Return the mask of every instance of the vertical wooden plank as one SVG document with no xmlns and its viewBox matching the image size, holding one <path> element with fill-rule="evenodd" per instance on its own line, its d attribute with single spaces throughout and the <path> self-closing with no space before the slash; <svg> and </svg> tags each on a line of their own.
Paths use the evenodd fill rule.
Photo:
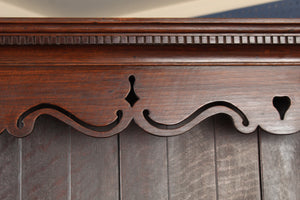
<svg viewBox="0 0 300 200">
<path fill-rule="evenodd" d="M 3 200 L 14 200 L 18 199 L 19 195 L 19 183 L 18 185 L 19 178 L 18 180 L 19 172 L 19 155 L 18 138 L 15 137 L 10 135 L 6 132 L 0 135 L 0 199 Z"/>
<path fill-rule="evenodd" d="M 94 199 L 101 200 L 119 200 L 119 182 L 118 159 L 118 135 L 107 138 L 94 138 L 84 135 L 73 129 L 72 128 L 71 139 L 71 163 L 72 200 Z"/>
<path fill-rule="evenodd" d="M 178 136 L 168 138 L 168 146 L 169 174 L 170 196 L 170 200 L 211 200 L 216 199 L 215 167 L 214 135 L 213 119 L 211 118 L 202 122 L 186 133 Z"/>
<path fill-rule="evenodd" d="M 166 138 L 150 135 L 134 124 L 131 124 L 125 131 L 120 134 L 120 153 L 121 161 L 120 159 L 121 173 L 121 200 L 168 200 L 167 171 L 167 161 L 166 142 Z"/>
<path fill-rule="evenodd" d="M 61 122 L 49 116 L 42 116 L 37 121 L 33 133 L 27 137 L 23 139 L 23 165 L 22 169 L 23 173 L 22 184 L 23 188 L 22 192 L 23 196 L 22 200 L 48 200 L 52 199 L 59 200 L 66 200 L 68 193 L 68 149 L 69 127 Z"/>
<path fill-rule="evenodd" d="M 236 131 L 229 117 L 224 115 L 219 115 L 215 117 L 215 130 L 217 171 L 218 193 L 218 199 L 221 200 L 260 200 L 260 187 L 259 166 L 258 145 L 257 134 L 256 132 L 250 135 L 242 134 Z"/>
<path fill-rule="evenodd" d="M 263 200 L 300 200 L 300 137 L 300 132 L 292 135 L 274 135 L 267 133 L 263 131 L 260 131 L 261 161 L 262 182 L 263 188 Z"/>
</svg>

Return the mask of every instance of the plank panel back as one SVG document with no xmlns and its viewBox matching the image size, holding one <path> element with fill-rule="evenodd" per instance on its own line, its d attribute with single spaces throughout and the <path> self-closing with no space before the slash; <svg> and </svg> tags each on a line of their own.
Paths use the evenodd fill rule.
<svg viewBox="0 0 300 200">
<path fill-rule="evenodd" d="M 264 131 L 260 131 L 261 161 L 262 184 L 263 190 L 263 200 L 300 200 L 300 134 L 286 135 L 285 136 L 279 135 L 273 135 Z"/>
<path fill-rule="evenodd" d="M 119 184 L 118 139 L 117 135 L 107 138 L 94 138 L 84 135 L 72 128 L 71 131 L 71 170 L 71 185 L 71 200 L 118 200 L 119 198 Z"/>
<path fill-rule="evenodd" d="M 167 153 L 166 138 L 151 135 L 147 133 L 134 124 L 131 124 L 120 136 L 120 166 L 121 172 L 120 176 L 121 184 L 121 200 L 168 200 Z"/>
<path fill-rule="evenodd" d="M 19 171 L 20 159 L 20 150 L 19 145 L 21 141 L 20 142 L 21 139 L 16 138 L 12 136 L 7 133 L 4 133 L 0 135 L 0 199 L 3 200 L 12 200 L 19 199 L 20 197 Z"/>
<path fill-rule="evenodd" d="M 218 184 L 218 200 L 259 200 L 261 196 L 260 191 L 259 162 L 258 149 L 257 132 L 255 132 L 250 135 L 245 135 L 240 133 L 233 127 L 232 122 L 228 116 L 222 115 L 215 116 L 215 124 L 216 160 L 217 169 L 216 176 Z"/>
<path fill-rule="evenodd" d="M 170 200 L 211 200 L 216 199 L 217 190 L 216 192 L 215 171 L 215 162 L 214 139 L 214 135 L 213 118 L 209 118 L 189 131 L 182 135 L 170 137 L 168 139 L 169 184 L 170 196 Z"/>
<path fill-rule="evenodd" d="M 49 116 L 44 116 L 39 118 L 32 135 L 29 136 L 22 139 L 23 146 L 22 153 L 22 168 L 20 169 L 22 172 L 22 200 L 67 200 L 69 193 L 69 186 L 68 188 L 69 180 L 69 163 L 68 156 L 70 132 L 68 126 L 57 120 Z"/>
</svg>

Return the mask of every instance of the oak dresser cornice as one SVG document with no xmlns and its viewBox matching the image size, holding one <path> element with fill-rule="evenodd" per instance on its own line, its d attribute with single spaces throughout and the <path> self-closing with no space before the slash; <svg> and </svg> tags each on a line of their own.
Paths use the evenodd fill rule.
<svg viewBox="0 0 300 200">
<path fill-rule="evenodd" d="M 107 137 L 118 133 L 125 129 L 132 121 L 151 134 L 162 136 L 170 136 L 184 133 L 206 118 L 221 113 L 229 114 L 239 132 L 250 133 L 259 128 L 275 134 L 291 134 L 300 130 L 300 19 L 294 19 L 82 19 L 0 19 L 0 100 L 1 104 L 0 131 L 6 130 L 13 135 L 20 137 L 30 134 L 38 117 L 44 114 L 51 115 L 82 132 L 95 137 Z"/>
</svg>

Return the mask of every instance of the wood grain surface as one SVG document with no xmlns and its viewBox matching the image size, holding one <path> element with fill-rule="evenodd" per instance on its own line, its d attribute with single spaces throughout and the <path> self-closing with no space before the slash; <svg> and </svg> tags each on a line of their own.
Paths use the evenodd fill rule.
<svg viewBox="0 0 300 200">
<path fill-rule="evenodd" d="M 275 134 L 285 134 L 297 132 L 300 128 L 300 104 L 297 103 L 300 97 L 300 93 L 298 89 L 300 78 L 300 68 L 296 66 L 214 66 L 200 66 L 137 67 L 112 67 L 96 66 L 58 67 L 0 67 L 0 87 L 3 91 L 0 95 L 0 99 L 4 106 L 0 118 L 1 130 L 7 129 L 11 134 L 21 137 L 31 133 L 36 118 L 42 114 L 51 115 L 72 126 L 83 133 L 97 137 L 107 137 L 118 133 L 125 129 L 132 119 L 142 128 L 148 132 L 156 135 L 165 136 L 177 135 L 186 132 L 206 118 L 219 113 L 225 113 L 231 116 L 237 129 L 242 132 L 247 133 L 252 132 L 259 126 L 266 130 Z M 290 99 L 287 105 L 279 103 L 288 108 L 282 120 L 280 114 L 273 105 L 273 97 Z M 134 90 L 139 99 L 133 106 L 125 100 L 130 90 L 129 76 L 135 76 Z"/>
<path fill-rule="evenodd" d="M 179 66 L 187 65 L 191 66 L 245 66 L 259 66 L 264 65 L 268 66 L 295 65 L 300 65 L 300 60 L 299 55 L 300 45 L 290 45 L 286 46 L 281 44 L 273 45 L 220 45 L 216 44 L 212 45 L 178 45 L 174 44 L 162 45 L 149 45 L 139 46 L 134 44 L 132 45 L 105 45 L 101 46 L 89 45 L 62 45 L 54 46 L 50 45 L 42 46 L 0 46 L 0 66 L 28 66 L 26 67 L 35 66 L 89 66 Z"/>
<path fill-rule="evenodd" d="M 0 134 L 0 199 L 3 200 L 12 200 L 19 199 L 20 197 L 19 171 L 20 157 L 20 153 L 21 149 L 19 148 L 19 144 L 21 139 L 15 138 L 7 133 Z"/>
<path fill-rule="evenodd" d="M 115 136 L 108 138 L 94 138 L 84 135 L 73 129 L 71 129 L 71 147 L 70 151 L 71 155 L 71 167 L 70 171 L 71 175 L 71 195 L 71 200 L 81 200 L 85 199 L 94 200 L 119 200 L 119 182 L 118 149 L 118 138 Z"/>
<path fill-rule="evenodd" d="M 92 33 L 107 32 L 120 33 L 149 32 L 153 33 L 196 32 L 212 33 L 213 32 L 222 32 L 226 33 L 231 32 L 237 32 L 266 33 L 270 32 L 283 33 L 289 32 L 296 33 L 300 33 L 300 24 L 299 19 L 212 19 L 190 18 L 126 18 L 56 18 L 1 18 L 0 22 L 1 26 L 0 32 L 5 33 L 63 33 L 61 32 L 70 33 Z"/>
<path fill-rule="evenodd" d="M 0 134 L 0 200 L 68 200 L 72 199 L 135 200 L 299 200 L 300 110 L 300 19 L 78 19 L 0 19 Z"/>
<path fill-rule="evenodd" d="M 300 163 L 300 137 L 298 132 L 298 134 L 282 136 L 271 135 L 271 134 L 264 131 L 260 131 L 261 161 L 261 166 L 263 194 L 263 200 L 298 200 L 300 196 L 300 173 L 299 169 Z"/>
<path fill-rule="evenodd" d="M 215 169 L 214 133 L 213 118 L 209 118 L 203 122 L 182 135 L 168 138 L 168 153 L 169 187 L 170 200 L 205 200 L 209 199 L 211 200 L 216 199 L 216 194 L 217 196 L 215 177 L 216 176 Z"/>
<path fill-rule="evenodd" d="M 257 133 L 256 131 L 250 135 L 243 135 L 235 130 L 229 117 L 222 115 L 215 116 L 215 124 L 216 156 L 217 173 L 216 171 L 218 186 L 218 200 L 259 200 L 261 196 L 260 191 L 260 176 L 258 148 Z"/>
<path fill-rule="evenodd" d="M 258 126 L 269 132 L 276 134 L 290 134 L 299 131 L 299 103 L 300 63 L 300 24 L 299 19 L 292 20 L 288 19 L 173 19 L 0 19 L 0 87 L 3 92 L 0 95 L 0 101 L 4 105 L 0 117 L 0 131 L 8 130 L 11 134 L 20 137 L 28 135 L 32 130 L 38 115 L 47 114 L 57 118 L 85 134 L 96 137 L 106 137 L 121 133 L 133 119 L 144 131 L 161 136 L 170 136 L 184 133 L 208 117 L 220 113 L 225 113 L 231 116 L 237 129 L 244 133 L 253 132 Z M 129 76 L 136 76 L 135 89 L 139 100 L 134 106 L 125 101 L 130 89 L 128 81 Z M 289 98 L 289 101 L 276 103 L 277 109 L 272 105 L 275 98 Z"/>
<path fill-rule="evenodd" d="M 147 200 L 168 200 L 168 191 L 167 158 L 167 153 L 166 138 L 154 136 L 147 134 L 135 124 L 131 124 L 120 136 L 120 170 L 121 200 L 138 200 L 142 199 Z"/>
<path fill-rule="evenodd" d="M 273 19 L 269 20 L 265 19 L 166 19 L 93 19 L 86 18 L 82 19 L 44 19 L 29 18 L 25 19 L 11 18 L 10 19 L 0 19 L 0 45 L 59 45 L 63 44 L 74 45 L 80 45 L 127 44 L 148 45 L 185 44 L 189 45 L 198 44 L 224 44 L 228 45 L 245 44 L 300 44 L 300 24 L 298 19 Z"/>
<path fill-rule="evenodd" d="M 262 194 L 263 199 L 272 200 L 297 200 L 299 187 L 299 157 L 299 134 L 279 136 L 260 131 L 259 146 L 257 132 L 250 135 L 244 135 L 236 131 L 229 117 L 224 115 L 220 115 L 207 119 L 183 135 L 170 137 L 158 137 L 147 134 L 136 125 L 132 124 L 120 135 L 118 148 L 118 136 L 107 138 L 93 138 L 83 135 L 77 131 L 53 118 L 44 116 L 38 119 L 36 126 L 32 135 L 22 139 L 18 139 L 7 134 L 1 134 L 1 185 L 1 198 L 7 200 L 20 199 L 107 199 L 118 200 L 120 191 L 120 199 L 170 199 L 174 200 L 195 199 L 260 199 Z M 50 129 L 44 127 L 51 125 Z"/>
<path fill-rule="evenodd" d="M 22 153 L 22 168 L 20 169 L 22 174 L 22 200 L 50 200 L 54 199 L 59 200 L 67 200 L 69 190 L 68 183 L 69 164 L 68 161 L 68 149 L 70 134 L 69 127 L 50 116 L 44 117 L 39 118 L 37 125 L 34 130 L 32 135 L 22 139 L 23 146 Z M 51 128 L 47 127 L 50 125 Z"/>
</svg>

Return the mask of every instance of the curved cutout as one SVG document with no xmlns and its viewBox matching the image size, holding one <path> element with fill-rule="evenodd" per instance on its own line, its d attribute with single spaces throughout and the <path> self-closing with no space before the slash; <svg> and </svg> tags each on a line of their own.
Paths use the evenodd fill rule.
<svg viewBox="0 0 300 200">
<path fill-rule="evenodd" d="M 24 126 L 23 120 L 30 114 L 39 110 L 46 109 L 52 109 L 57 111 L 66 116 L 72 120 L 77 123 L 81 126 L 94 131 L 99 132 L 106 132 L 111 130 L 118 125 L 122 118 L 123 114 L 124 113 L 120 110 L 119 109 L 116 113 L 118 118 L 111 123 L 107 125 L 103 126 L 97 126 L 89 124 L 81 120 L 74 115 L 68 111 L 58 106 L 52 104 L 44 103 L 33 107 L 24 112 L 18 119 L 17 122 L 17 127 L 21 130 Z"/>
<path fill-rule="evenodd" d="M 133 75 L 131 75 L 128 80 L 129 80 L 130 84 L 130 90 L 125 99 L 130 105 L 132 107 L 133 107 L 135 103 L 139 100 L 139 98 L 136 94 L 134 88 L 135 80 L 135 76 Z"/>
<path fill-rule="evenodd" d="M 229 108 L 238 114 L 242 119 L 242 123 L 244 126 L 248 126 L 249 125 L 249 121 L 245 114 L 237 107 L 234 105 L 228 102 L 222 101 L 216 101 L 204 105 L 197 110 L 188 117 L 182 121 L 178 123 L 169 125 L 164 124 L 157 122 L 150 118 L 149 113 L 150 115 L 150 111 L 146 109 L 146 110 L 143 111 L 143 115 L 148 123 L 149 123 L 153 126 L 160 129 L 172 130 L 177 129 L 186 125 L 198 116 L 203 112 L 208 109 L 217 106 L 223 106 Z"/>
<path fill-rule="evenodd" d="M 291 104 L 291 99 L 287 96 L 275 96 L 273 99 L 273 105 L 277 110 L 280 116 L 280 119 L 283 120 L 284 120 L 285 115 Z"/>
</svg>

